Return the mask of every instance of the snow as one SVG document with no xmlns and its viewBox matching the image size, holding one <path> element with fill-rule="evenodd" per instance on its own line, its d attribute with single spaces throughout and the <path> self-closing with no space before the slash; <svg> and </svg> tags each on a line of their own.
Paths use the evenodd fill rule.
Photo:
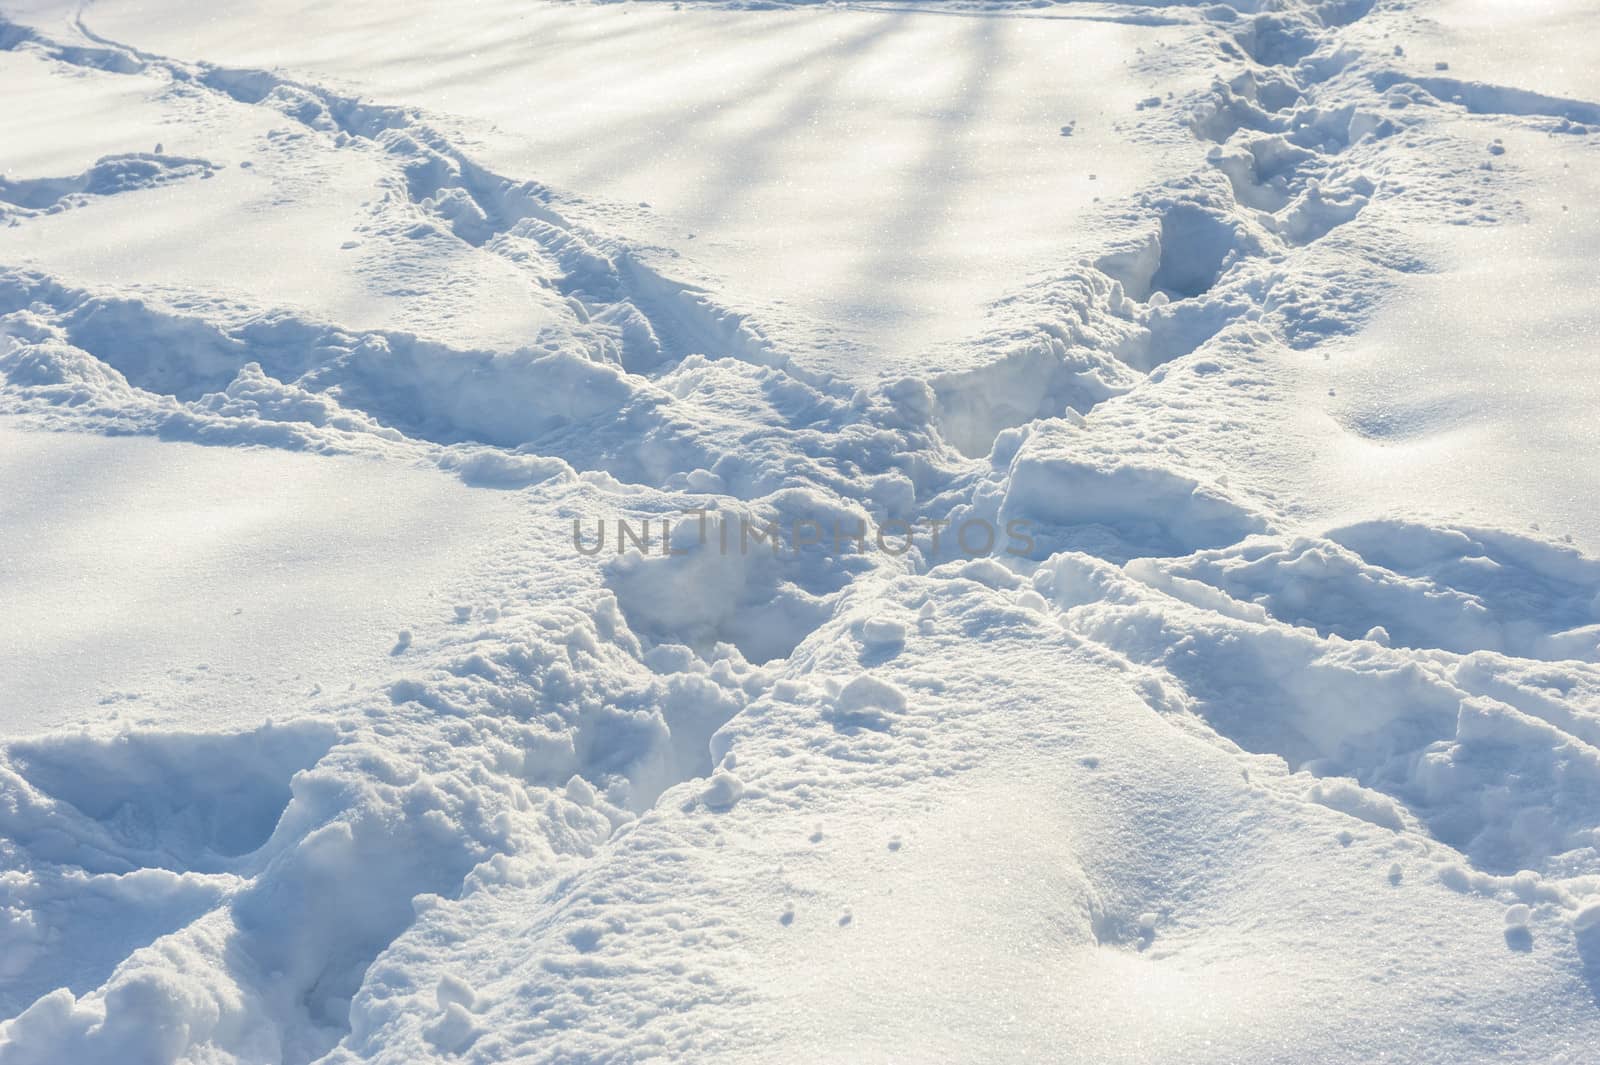
<svg viewBox="0 0 1600 1065">
<path fill-rule="evenodd" d="M 50 61 L 33 51 L 0 52 L 0 67 L 38 105 L 53 129 L 88 130 L 84 139 L 32 134 L 41 119 L 30 109 L 8 109 L 0 124 L 7 142 L 39 145 L 6 160 L 9 181 L 21 180 L 24 195 L 0 187 L 0 218 L 31 207 L 47 213 L 7 232 L 8 266 L 39 269 L 72 286 L 121 288 L 136 271 L 140 304 L 227 320 L 248 312 L 289 308 L 348 327 L 401 329 L 464 346 L 509 346 L 571 315 L 559 298 L 529 289 L 513 265 L 396 215 L 392 170 L 377 164 L 368 148 L 342 150 L 270 107 L 249 106 L 217 93 L 197 94 L 148 72 L 110 73 L 89 66 L 69 78 L 49 75 Z M 43 183 L 87 184 L 89 193 L 138 195 L 148 209 L 129 213 L 110 242 L 91 201 L 77 195 L 52 212 L 37 187 Z M 127 155 L 164 164 L 152 175 L 134 175 L 119 188 L 77 178 L 101 173 Z"/>
<path fill-rule="evenodd" d="M 1514 90 L 1592 104 L 1597 84 L 1597 45 L 1589 25 L 1594 9 L 1586 0 L 1544 0 L 1524 5 L 1507 5 L 1489 0 L 1442 0 L 1412 12 L 1391 35 L 1403 41 L 1403 55 L 1392 58 L 1392 65 L 1418 77 L 1473 83 L 1504 99 L 1518 98 Z"/>
<path fill-rule="evenodd" d="M 625 228 L 679 279 L 715 279 L 719 296 L 784 328 L 783 346 L 807 368 L 853 379 L 919 371 L 934 347 L 964 341 L 984 324 L 986 309 L 1032 273 L 1055 267 L 1105 201 L 1193 167 L 1204 150 L 1189 138 L 1134 128 L 1135 104 L 1155 91 L 1182 93 L 1205 86 L 1211 63 L 1178 27 L 1038 10 L 1029 17 L 967 18 L 907 10 L 798 5 L 793 11 L 658 5 L 395 4 L 356 23 L 325 5 L 291 1 L 260 5 L 225 20 L 204 18 L 205 4 L 96 3 L 96 31 L 165 54 L 243 68 L 278 69 L 447 115 L 480 146 L 475 158 L 497 173 L 534 174 L 553 189 L 563 214 L 606 229 Z M 296 25 L 293 47 L 271 28 Z"/>
<path fill-rule="evenodd" d="M 0 674 L 6 677 L 6 729 L 10 735 L 90 721 L 248 727 L 271 716 L 303 714 L 317 695 L 382 677 L 376 655 L 404 622 L 447 623 L 439 595 L 471 576 L 485 544 L 514 533 L 519 519 L 514 501 L 494 493 L 474 493 L 446 475 L 350 458 L 325 460 L 281 451 L 227 449 L 80 434 L 31 434 L 0 422 L 0 579 L 6 587 L 6 609 L 0 616 Z"/>
<path fill-rule="evenodd" d="M 190 0 L 0 0 L 0 535 L 0 1063 L 1089 1060 L 1095 1062 L 1589 1061 L 1600 1029 L 1600 543 L 1594 441 L 1600 95 L 1590 0 L 953 3 L 265 3 L 227 12 Z"/>
<path fill-rule="evenodd" d="M 1493 230 L 1463 229 L 1444 238 L 1437 271 L 1406 277 L 1399 296 L 1375 317 L 1369 330 L 1332 355 L 1324 381 L 1338 393 L 1329 414 L 1346 428 L 1345 443 L 1318 462 L 1331 494 L 1355 508 L 1363 497 L 1408 501 L 1413 511 L 1458 518 L 1469 515 L 1507 529 L 1525 529 L 1531 520 L 1557 538 L 1568 535 L 1593 552 L 1600 543 L 1595 510 L 1585 502 L 1592 482 L 1564 456 L 1582 454 L 1592 446 L 1581 422 L 1566 416 L 1574 407 L 1592 409 L 1600 402 L 1588 339 L 1600 328 L 1600 315 L 1591 301 L 1560 294 L 1588 291 L 1600 278 L 1591 249 L 1599 194 L 1591 150 L 1583 139 L 1509 129 L 1502 134 L 1523 182 L 1520 216 Z"/>
</svg>

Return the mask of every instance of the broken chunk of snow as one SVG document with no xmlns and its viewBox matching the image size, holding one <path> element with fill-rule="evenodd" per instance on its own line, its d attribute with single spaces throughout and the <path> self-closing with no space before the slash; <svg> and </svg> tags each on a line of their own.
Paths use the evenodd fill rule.
<svg viewBox="0 0 1600 1065">
<path fill-rule="evenodd" d="M 701 801 L 709 808 L 715 810 L 725 810 L 734 806 L 745 793 L 744 783 L 731 773 L 724 770 L 717 770 L 712 776 L 700 793 Z"/>
<path fill-rule="evenodd" d="M 893 685 L 866 674 L 857 677 L 844 687 L 837 698 L 837 705 L 844 710 L 857 710 L 869 708 L 876 708 L 899 713 L 906 709 L 906 695 Z"/>
<path fill-rule="evenodd" d="M 905 625 L 897 620 L 878 618 L 870 618 L 862 624 L 862 637 L 865 644 L 870 647 L 887 647 L 903 643 L 906 633 Z"/>
</svg>

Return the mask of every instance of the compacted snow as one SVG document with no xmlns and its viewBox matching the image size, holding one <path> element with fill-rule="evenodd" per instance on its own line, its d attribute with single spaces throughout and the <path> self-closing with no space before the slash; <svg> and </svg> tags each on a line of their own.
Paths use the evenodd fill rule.
<svg viewBox="0 0 1600 1065">
<path fill-rule="evenodd" d="M 1463 0 L 799 3 L 258 3 L 0 0 L 0 820 L 0 1063 L 572 1061 L 1591 1062 L 1600 1050 L 1600 353 L 1600 3 Z"/>
</svg>

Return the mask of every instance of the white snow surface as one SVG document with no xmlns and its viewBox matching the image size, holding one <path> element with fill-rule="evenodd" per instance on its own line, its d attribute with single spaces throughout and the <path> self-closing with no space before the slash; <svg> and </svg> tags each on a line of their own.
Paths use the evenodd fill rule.
<svg viewBox="0 0 1600 1065">
<path fill-rule="evenodd" d="M 504 493 L 473 492 L 444 474 L 350 457 L 313 457 L 280 450 L 211 448 L 146 439 L 22 431 L 9 419 L 0 423 L 0 536 L 7 611 L 0 618 L 0 671 L 7 679 L 7 731 L 35 731 L 109 716 L 100 708 L 113 706 L 128 723 L 253 726 L 266 716 L 300 713 L 323 688 L 380 682 L 398 631 L 421 619 L 454 620 L 448 597 L 501 538 L 520 535 L 520 508 Z"/>
<path fill-rule="evenodd" d="M 711 1062 L 1591 1062 L 1600 1046 L 1600 364 L 1600 2 L 1457 0 L 800 3 L 294 2 L 0 0 L 0 1063 Z"/>
</svg>

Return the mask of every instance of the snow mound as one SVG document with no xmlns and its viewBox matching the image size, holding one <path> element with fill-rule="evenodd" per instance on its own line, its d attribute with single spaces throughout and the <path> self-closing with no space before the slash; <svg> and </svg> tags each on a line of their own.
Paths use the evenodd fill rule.
<svg viewBox="0 0 1600 1065">
<path fill-rule="evenodd" d="M 164 155 L 157 153 L 130 153 L 103 157 L 83 173 L 63 178 L 8 179 L 0 176 L 0 219 L 37 213 L 51 213 L 85 205 L 95 198 L 122 194 L 184 180 L 210 178 L 218 167 L 207 160 Z"/>
</svg>

